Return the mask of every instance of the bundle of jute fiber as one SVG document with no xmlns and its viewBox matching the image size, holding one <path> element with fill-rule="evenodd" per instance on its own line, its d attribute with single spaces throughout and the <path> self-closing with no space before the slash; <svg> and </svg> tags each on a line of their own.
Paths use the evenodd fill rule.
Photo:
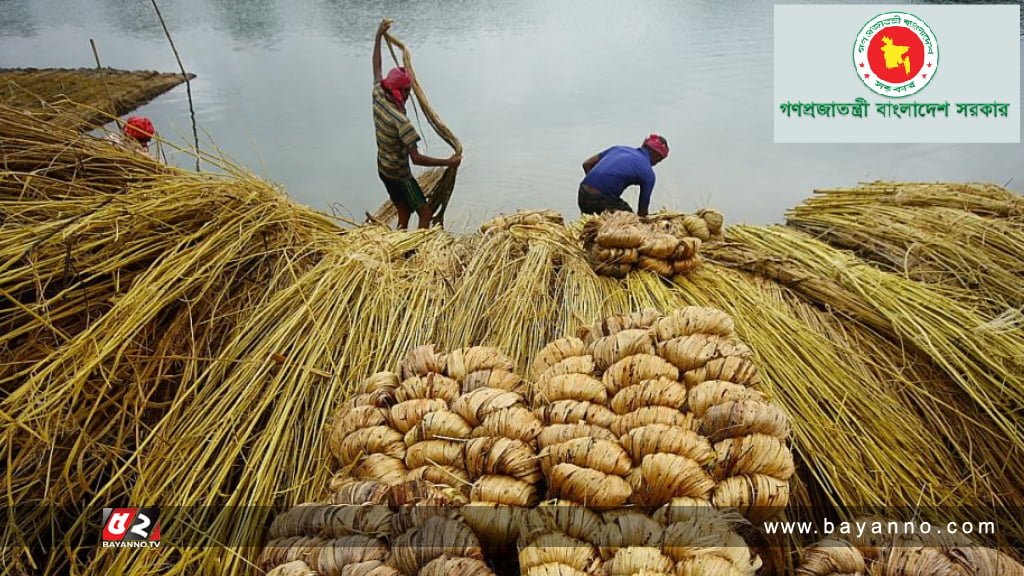
<svg viewBox="0 0 1024 576">
<path fill-rule="evenodd" d="M 649 309 L 627 315 L 612 316 L 582 331 L 589 344 L 599 369 L 604 389 L 610 398 L 609 405 L 615 416 L 611 429 L 626 456 L 627 478 L 631 487 L 633 503 L 646 506 L 659 506 L 678 496 L 687 496 L 709 501 L 714 482 L 704 468 L 712 463 L 714 453 L 709 443 L 695 433 L 693 418 L 680 409 L 685 406 L 686 388 L 679 380 L 679 369 L 655 354 L 655 334 L 653 328 L 661 316 L 658 311 Z"/>
<path fill-rule="evenodd" d="M 932 535 L 862 536 L 851 535 L 849 540 L 825 539 L 805 549 L 796 573 L 801 576 L 1024 576 L 1024 566 L 999 550 L 982 546 L 966 537 L 931 534 Z"/>
<path fill-rule="evenodd" d="M 643 220 L 634 214 L 625 212 L 603 213 L 584 224 L 581 234 L 581 239 L 591 265 L 598 274 L 621 278 L 634 269 L 648 270 L 666 277 L 689 272 L 699 266 L 700 260 L 698 253 L 702 240 L 686 233 L 684 228 L 675 226 L 667 221 L 656 222 Z M 687 216 L 703 225 L 704 221 L 694 216 Z"/>
<path fill-rule="evenodd" d="M 740 535 L 737 528 L 745 522 L 733 514 L 724 514 L 708 506 L 697 505 L 686 498 L 672 501 L 662 509 L 665 513 L 661 520 L 666 524 L 662 546 L 665 551 L 676 563 L 675 574 L 709 576 L 713 575 L 752 576 L 764 565 L 761 559 Z M 774 573 L 767 569 L 765 573 Z"/>
<path fill-rule="evenodd" d="M 542 503 L 524 516 L 522 529 L 520 533 L 518 557 L 521 574 L 531 576 L 599 574 L 602 563 L 597 546 L 604 524 L 600 514 L 580 504 L 564 500 L 549 500 Z"/>
<path fill-rule="evenodd" d="M 336 413 L 328 442 L 331 451 L 343 469 L 356 478 L 377 479 L 389 484 L 404 482 L 409 472 L 405 464 L 406 450 L 404 436 L 410 427 L 407 422 L 416 416 L 421 417 L 430 410 L 446 407 L 443 400 L 432 401 L 427 400 L 415 405 L 416 410 L 408 401 L 399 406 L 394 394 L 400 383 L 399 375 L 391 372 L 381 372 L 368 377 L 358 389 L 358 393 L 345 401 Z"/>
<path fill-rule="evenodd" d="M 513 226 L 527 225 L 525 226 L 544 224 L 544 223 L 564 226 L 565 223 L 562 215 L 556 211 L 548 209 L 542 210 L 521 210 L 509 215 L 499 215 L 486 222 L 481 226 L 480 231 L 484 233 L 508 230 Z"/>
<path fill-rule="evenodd" d="M 463 394 L 452 405 L 452 411 L 466 421 L 472 428 L 469 439 L 464 444 L 464 463 L 470 483 L 469 502 L 462 510 L 462 516 L 488 549 L 500 550 L 516 542 L 522 511 L 537 504 L 540 494 L 541 472 L 537 459 L 536 438 L 541 429 L 541 421 L 526 407 L 529 385 L 515 373 L 515 363 L 496 348 L 478 346 L 453 351 L 444 358 L 444 371 L 462 384 Z"/>
<path fill-rule="evenodd" d="M 310 568 L 304 561 L 296 560 L 278 566 L 267 572 L 267 576 L 318 576 L 318 573 Z"/>
<path fill-rule="evenodd" d="M 459 491 L 447 486 L 419 481 L 414 481 L 392 488 L 389 497 L 389 503 L 395 511 L 391 524 L 392 540 L 391 552 L 386 563 L 407 576 L 422 576 L 464 572 L 468 576 L 489 576 L 493 573 L 484 562 L 483 548 L 472 530 L 465 522 L 460 511 L 466 500 Z"/>
</svg>

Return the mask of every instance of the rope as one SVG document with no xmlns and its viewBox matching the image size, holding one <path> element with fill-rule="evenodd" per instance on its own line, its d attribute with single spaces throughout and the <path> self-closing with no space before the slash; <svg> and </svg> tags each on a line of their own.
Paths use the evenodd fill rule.
<svg viewBox="0 0 1024 576">
<path fill-rule="evenodd" d="M 399 64 L 394 48 L 397 47 L 402 53 L 402 64 L 412 79 L 412 90 L 427 121 L 433 129 L 454 151 L 455 155 L 461 155 L 463 151 L 461 143 L 432 107 L 414 71 L 411 52 L 405 44 L 389 33 L 385 33 L 384 38 L 395 64 Z M 433 211 L 432 223 L 443 227 L 445 212 L 454 189 L 457 167 L 446 167 L 428 171 L 421 176 L 420 182 L 427 200 Z M 397 212 L 391 202 L 387 202 L 369 219 L 387 222 L 392 220 Z M 414 110 L 419 121 L 419 114 L 414 103 Z"/>
</svg>

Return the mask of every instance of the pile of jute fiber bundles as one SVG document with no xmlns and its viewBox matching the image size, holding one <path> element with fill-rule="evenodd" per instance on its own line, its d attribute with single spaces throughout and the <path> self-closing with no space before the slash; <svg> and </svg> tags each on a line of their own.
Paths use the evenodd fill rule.
<svg viewBox="0 0 1024 576">
<path fill-rule="evenodd" d="M 736 340 L 731 318 L 716 310 L 688 307 L 664 316 L 654 310 L 612 316 L 581 331 L 583 338 L 562 338 L 551 343 L 534 358 L 530 374 L 535 381 L 533 403 L 545 426 L 538 437 L 542 466 L 552 500 L 531 513 L 520 540 L 520 561 L 525 572 L 548 564 L 566 564 L 576 571 L 589 572 L 591 564 L 610 562 L 604 573 L 632 574 L 631 569 L 664 572 L 684 560 L 661 553 L 663 531 L 638 509 L 622 508 L 628 504 L 662 508 L 663 523 L 718 504 L 761 519 L 777 513 L 788 500 L 788 479 L 793 473 L 792 457 L 782 440 L 789 436 L 787 419 L 758 392 L 746 386 L 760 382 L 748 348 Z M 701 566 L 725 562 L 723 574 L 729 574 L 729 558 L 703 558 L 694 562 L 693 575 L 707 572 Z M 736 536 L 747 557 L 737 562 L 752 574 L 761 563 L 752 559 L 745 542 Z M 591 532 L 598 529 L 610 531 L 606 542 L 623 542 L 601 552 L 602 539 Z"/>
<path fill-rule="evenodd" d="M 733 527 L 744 520 L 735 515 L 724 515 L 710 506 L 690 507 L 667 505 L 657 509 L 651 517 L 638 508 L 621 508 L 601 513 L 574 503 L 558 500 L 545 502 L 528 513 L 522 533 L 519 559 L 521 574 L 532 576 L 597 574 L 604 576 L 623 576 L 669 574 L 690 576 L 753 576 L 762 564 Z"/>
<path fill-rule="evenodd" d="M 724 217 L 720 212 L 710 209 L 702 209 L 693 214 L 661 212 L 648 216 L 647 220 L 661 230 L 666 231 L 680 238 L 689 237 L 694 237 L 704 242 L 722 239 L 724 228 Z"/>
<path fill-rule="evenodd" d="M 648 506 L 663 505 L 676 496 L 712 501 L 719 508 L 735 508 L 757 520 L 775 513 L 788 502 L 788 481 L 795 471 L 792 456 L 784 441 L 790 432 L 786 416 L 754 387 L 761 381 L 749 347 L 735 336 L 733 320 L 719 310 L 687 306 L 663 316 L 650 312 L 610 319 L 593 327 L 585 336 L 592 341 L 598 368 L 605 368 L 602 378 L 612 398 L 609 403 L 617 418 L 612 430 L 633 458 L 635 468 L 629 473 L 635 503 Z"/>
<path fill-rule="evenodd" d="M 479 346 L 454 350 L 447 354 L 436 354 L 431 346 L 420 346 L 410 351 L 401 365 L 400 374 L 380 373 L 367 380 L 362 393 L 347 401 L 337 415 L 330 442 L 345 472 L 357 478 L 376 478 L 392 484 L 414 479 L 451 487 L 463 493 L 472 506 L 465 511 L 465 517 L 490 545 L 497 546 L 514 543 L 518 523 L 513 521 L 518 509 L 534 506 L 539 498 L 540 469 L 536 456 L 536 439 L 541 423 L 526 406 L 527 384 L 514 371 L 514 362 L 495 348 Z"/>
<path fill-rule="evenodd" d="M 338 478 L 333 482 L 331 504 L 313 504 L 294 507 L 275 519 L 270 532 L 271 540 L 261 553 L 260 564 L 265 569 L 277 566 L 281 571 L 290 562 L 303 561 L 305 566 L 320 576 L 441 576 L 452 573 L 468 576 L 489 576 L 493 574 L 484 561 L 479 542 L 457 513 L 458 508 L 465 500 L 458 491 L 419 480 L 390 485 L 375 481 Z"/>
<path fill-rule="evenodd" d="M 597 574 L 602 562 L 596 548 L 603 525 L 599 510 L 618 508 L 627 504 L 631 491 L 626 478 L 631 466 L 629 458 L 610 429 L 616 416 L 607 407 L 607 394 L 601 381 L 596 377 L 597 367 L 587 345 L 579 338 L 567 337 L 552 341 L 532 358 L 529 374 L 534 384 L 532 399 L 535 411 L 545 425 L 537 438 L 541 463 L 550 499 L 527 514 L 519 541 L 520 573 L 532 576 L 547 576 L 581 574 Z"/>
<path fill-rule="evenodd" d="M 1024 567 L 1010 556 L 996 549 L 982 546 L 963 534 L 938 533 L 939 528 L 927 534 L 909 534 L 904 530 L 907 525 L 920 526 L 919 522 L 906 523 L 876 518 L 859 518 L 850 523 L 858 526 L 840 537 L 822 540 L 803 550 L 801 561 L 796 572 L 797 576 L 933 576 L 938 575 L 961 576 L 1024 576 Z"/>
<path fill-rule="evenodd" d="M 591 264 L 598 274 L 620 278 L 637 269 L 651 271 L 666 277 L 689 272 L 699 266 L 700 260 L 698 253 L 701 243 L 700 239 L 687 234 L 683 228 L 674 226 L 669 223 L 650 223 L 642 220 L 634 214 L 626 212 L 611 212 L 592 218 L 584 224 L 580 237 Z M 700 218 L 692 217 L 701 222 Z"/>
<path fill-rule="evenodd" d="M 312 503 L 296 506 L 276 517 L 269 530 L 267 546 L 261 552 L 259 563 L 263 570 L 286 566 L 295 562 L 303 562 L 305 569 L 324 576 L 339 575 L 346 569 L 346 575 L 358 576 L 398 576 L 398 571 L 383 564 L 390 551 L 388 539 L 391 535 L 392 514 L 386 503 L 385 484 L 365 482 L 360 486 L 351 480 L 349 495 L 362 497 L 362 502 L 339 500 L 335 503 Z M 383 490 L 374 490 L 378 485 Z M 289 569 L 300 568 L 293 565 Z"/>
</svg>

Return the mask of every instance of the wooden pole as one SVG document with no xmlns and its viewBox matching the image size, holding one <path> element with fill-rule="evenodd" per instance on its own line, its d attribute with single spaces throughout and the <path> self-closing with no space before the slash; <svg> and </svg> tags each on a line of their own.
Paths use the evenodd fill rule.
<svg viewBox="0 0 1024 576">
<path fill-rule="evenodd" d="M 89 39 L 96 63 L 97 70 L 102 68 L 98 54 L 97 48 L 93 38 Z"/>
<path fill-rule="evenodd" d="M 190 113 L 196 153 L 196 168 L 197 172 L 201 171 L 200 166 L 199 145 L 195 115 L 191 93 L 189 76 L 185 70 L 162 15 L 157 4 L 156 0 L 151 0 L 166 36 L 169 42 L 178 64 L 186 85 Z"/>
</svg>

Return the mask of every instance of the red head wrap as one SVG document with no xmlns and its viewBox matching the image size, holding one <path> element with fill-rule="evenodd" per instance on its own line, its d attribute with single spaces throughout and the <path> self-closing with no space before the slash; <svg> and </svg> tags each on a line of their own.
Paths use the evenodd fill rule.
<svg viewBox="0 0 1024 576">
<path fill-rule="evenodd" d="M 127 119 L 123 130 L 126 135 L 141 141 L 151 139 L 155 133 L 154 127 L 151 121 L 145 117 L 132 116 Z"/>
<path fill-rule="evenodd" d="M 659 155 L 660 155 L 662 159 L 667 158 L 669 151 L 667 144 L 662 137 L 657 134 L 650 134 L 644 141 L 643 145 L 647 147 Z"/>
<path fill-rule="evenodd" d="M 410 89 L 412 85 L 412 79 L 404 67 L 398 67 L 392 69 L 381 82 L 381 86 L 387 91 L 394 103 L 404 109 L 407 93 L 403 91 Z"/>
</svg>

